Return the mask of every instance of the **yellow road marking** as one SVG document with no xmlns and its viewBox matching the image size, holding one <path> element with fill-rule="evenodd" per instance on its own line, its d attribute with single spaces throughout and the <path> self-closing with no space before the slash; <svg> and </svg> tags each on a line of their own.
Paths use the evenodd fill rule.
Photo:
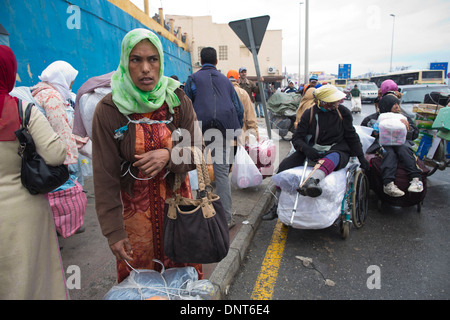
<svg viewBox="0 0 450 320">
<path fill-rule="evenodd" d="M 268 248 L 262 265 L 261 270 L 253 290 L 251 297 L 252 300 L 272 300 L 274 290 L 283 253 L 284 250 L 288 232 L 288 227 L 284 226 L 279 220 L 274 229 L 271 242 Z"/>
</svg>

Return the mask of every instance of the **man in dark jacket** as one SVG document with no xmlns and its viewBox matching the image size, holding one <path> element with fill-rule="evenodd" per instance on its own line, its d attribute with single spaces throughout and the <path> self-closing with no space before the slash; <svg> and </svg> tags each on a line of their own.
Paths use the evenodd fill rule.
<svg viewBox="0 0 450 320">
<path fill-rule="evenodd" d="M 217 53 L 214 48 L 208 47 L 201 50 L 201 58 L 202 68 L 197 72 L 189 76 L 185 86 L 184 90 L 187 95 L 192 101 L 198 120 L 202 122 L 202 127 L 203 135 L 209 129 L 217 129 L 222 133 L 223 144 L 218 146 L 217 135 L 211 134 L 216 139 L 207 141 L 205 135 L 205 143 L 208 149 L 211 149 L 216 186 L 216 191 L 220 198 L 226 212 L 228 223 L 231 228 L 234 224 L 231 214 L 232 210 L 231 189 L 229 179 L 229 166 L 232 160 L 228 157 L 234 153 L 229 151 L 232 147 L 227 139 L 227 130 L 234 130 L 237 135 L 242 127 L 244 110 L 243 106 L 232 84 L 228 78 L 217 70 Z"/>
<path fill-rule="evenodd" d="M 364 156 L 362 145 L 354 127 L 352 114 L 346 107 L 340 104 L 346 95 L 333 86 L 326 85 L 316 90 L 314 94 L 316 103 L 313 107 L 305 111 L 294 135 L 292 142 L 296 151 L 282 162 L 279 167 L 278 173 L 303 165 L 306 159 L 317 163 L 312 173 L 299 188 L 298 192 L 304 196 L 317 197 L 323 193 L 319 184 L 326 176 L 347 166 L 350 158 L 354 156 L 358 158 L 362 169 L 369 170 L 370 166 Z M 271 220 L 277 217 L 277 210 L 278 204 L 276 203 L 263 218 L 263 220 Z"/>
</svg>

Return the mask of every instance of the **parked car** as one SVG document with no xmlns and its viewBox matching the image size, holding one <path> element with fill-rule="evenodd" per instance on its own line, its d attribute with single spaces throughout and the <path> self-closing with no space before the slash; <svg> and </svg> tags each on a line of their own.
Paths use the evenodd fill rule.
<svg viewBox="0 0 450 320">
<path fill-rule="evenodd" d="M 371 82 L 352 82 L 345 88 L 344 92 L 346 95 L 346 99 L 348 100 L 352 99 L 351 98 L 350 92 L 354 87 L 356 84 L 361 92 L 361 102 L 365 102 L 372 103 L 374 102 L 378 95 L 378 88 L 376 84 Z"/>
<path fill-rule="evenodd" d="M 370 83 L 364 83 L 358 84 L 358 87 L 361 92 L 361 100 L 362 102 L 366 102 L 373 103 L 377 97 L 378 95 L 378 88 L 376 84 L 374 83 L 368 82 Z"/>
<path fill-rule="evenodd" d="M 403 112 L 412 118 L 416 117 L 413 111 L 413 105 L 416 104 L 424 103 L 424 99 L 426 95 L 432 92 L 438 92 L 442 94 L 446 95 L 450 94 L 450 87 L 447 85 L 406 85 L 402 86 L 398 86 L 403 94 L 401 102 L 401 107 Z"/>
</svg>

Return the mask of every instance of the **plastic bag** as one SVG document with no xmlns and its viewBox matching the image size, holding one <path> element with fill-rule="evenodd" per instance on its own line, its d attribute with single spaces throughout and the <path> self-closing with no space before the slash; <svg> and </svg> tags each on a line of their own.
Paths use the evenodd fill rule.
<svg viewBox="0 0 450 320">
<path fill-rule="evenodd" d="M 182 268 L 175 268 L 164 270 L 160 273 L 154 270 L 132 270 L 127 278 L 119 284 L 110 289 L 103 299 L 106 300 L 150 300 L 156 298 L 170 300 L 210 300 L 214 295 L 216 290 L 213 284 L 207 280 L 198 280 L 198 274 L 194 267 L 186 267 Z"/>
<path fill-rule="evenodd" d="M 273 141 L 274 140 L 266 139 L 261 142 L 255 144 L 251 144 L 246 147 L 248 153 L 253 161 L 254 162 L 264 178 L 272 176 L 274 173 L 275 168 L 276 152 L 276 146 Z"/>
<path fill-rule="evenodd" d="M 99 101 L 106 95 L 112 91 L 110 87 L 103 87 L 96 89 L 92 92 L 85 94 L 80 98 L 80 102 L 79 104 L 80 108 L 80 112 L 83 124 L 89 137 L 92 138 L 92 121 L 95 109 Z"/>
<path fill-rule="evenodd" d="M 237 187 L 243 189 L 251 187 L 260 185 L 263 179 L 262 175 L 253 161 L 243 146 L 239 146 L 235 157 L 235 161 L 233 165 L 233 168 L 231 180 Z"/>
<path fill-rule="evenodd" d="M 346 177 L 347 169 L 343 169 L 329 175 L 319 183 L 323 191 L 322 196 L 315 198 L 307 197 L 300 195 L 293 222 L 292 227 L 299 229 L 308 229 L 315 230 L 328 228 L 334 223 L 341 213 L 341 207 L 346 191 Z M 275 175 L 272 179 L 277 186 L 282 189 L 278 204 L 278 217 L 283 224 L 290 225 L 298 188 L 300 184 L 303 171 L 303 167 L 298 167 Z M 309 175 L 313 168 L 307 167 L 305 178 Z"/>
<path fill-rule="evenodd" d="M 373 129 L 368 127 L 360 126 L 354 126 L 359 137 L 363 148 L 363 152 L 366 153 L 367 149 L 372 145 L 375 140 L 375 138 L 371 136 Z"/>
<path fill-rule="evenodd" d="M 401 120 L 408 120 L 405 116 L 395 113 L 384 113 L 379 116 L 379 141 L 380 145 L 385 146 L 391 146 L 402 145 L 406 142 L 407 128 Z"/>
</svg>

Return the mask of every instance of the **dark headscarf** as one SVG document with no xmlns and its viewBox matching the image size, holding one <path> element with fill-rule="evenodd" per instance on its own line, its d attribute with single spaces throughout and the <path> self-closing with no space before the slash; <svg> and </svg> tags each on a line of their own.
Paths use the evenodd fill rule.
<svg viewBox="0 0 450 320">
<path fill-rule="evenodd" d="M 20 123 L 17 106 L 17 99 L 8 94 L 14 89 L 16 77 L 17 63 L 14 53 L 9 47 L 0 45 L 0 141 L 15 141 L 15 136 L 14 131 L 19 129 Z"/>
<path fill-rule="evenodd" d="M 386 113 L 391 112 L 392 108 L 395 104 L 400 103 L 400 101 L 398 98 L 391 94 L 389 94 L 381 98 L 378 106 L 380 113 Z"/>
</svg>

